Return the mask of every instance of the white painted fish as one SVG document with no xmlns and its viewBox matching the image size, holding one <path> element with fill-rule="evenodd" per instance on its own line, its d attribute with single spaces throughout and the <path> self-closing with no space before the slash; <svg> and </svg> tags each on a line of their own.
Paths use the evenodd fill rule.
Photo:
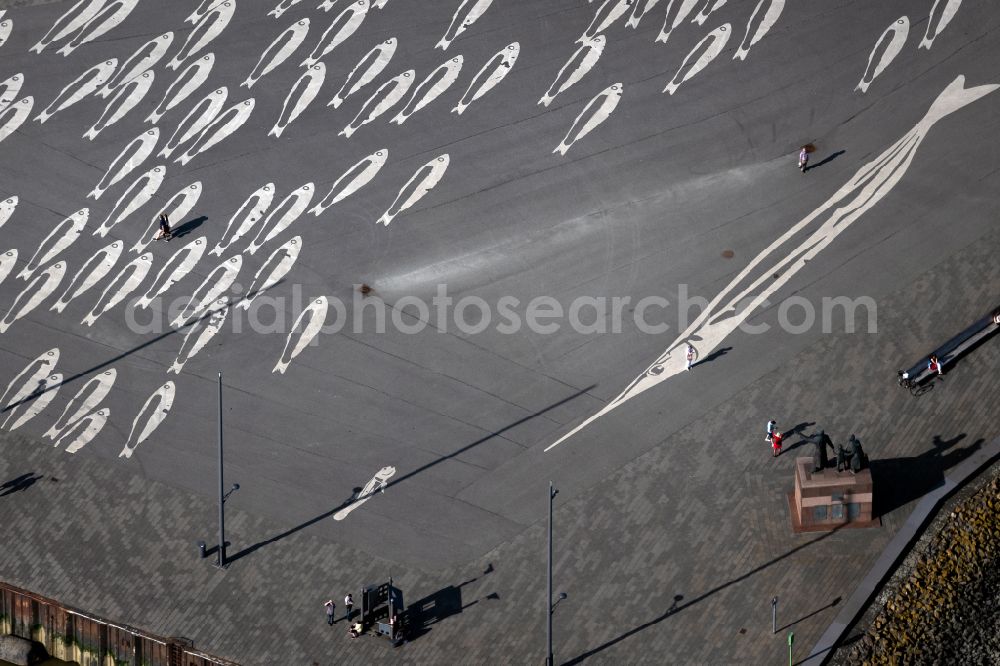
<svg viewBox="0 0 1000 666">
<path fill-rule="evenodd" d="M 116 240 L 89 257 L 76 274 L 64 292 L 50 310 L 60 313 L 75 299 L 88 291 L 108 274 L 116 263 L 122 252 L 124 241 Z"/>
<path fill-rule="evenodd" d="M 281 0 L 267 15 L 277 19 L 284 13 L 302 1 L 300 0 Z"/>
<path fill-rule="evenodd" d="M 101 180 L 87 196 L 96 200 L 108 189 L 135 169 L 142 165 L 152 152 L 159 138 L 159 127 L 154 127 L 143 132 L 125 146 L 116 158 L 112 161 Z"/>
<path fill-rule="evenodd" d="M 249 309 L 251 302 L 258 296 L 274 285 L 278 284 L 291 269 L 296 261 L 302 246 L 302 240 L 300 236 L 295 236 L 273 252 L 269 258 L 260 266 L 245 296 L 236 306 L 245 309 Z M 267 270 L 267 277 L 261 279 Z"/>
<path fill-rule="evenodd" d="M 375 223 L 387 226 L 401 213 L 416 203 L 439 183 L 450 163 L 450 156 L 446 153 L 435 158 L 418 169 L 404 186 L 400 190 L 394 202 Z"/>
<path fill-rule="evenodd" d="M 582 79 L 594 66 L 602 54 L 606 43 L 605 35 L 597 35 L 592 39 L 585 41 L 562 67 L 546 93 L 539 99 L 538 103 L 546 107 L 560 94 Z"/>
<path fill-rule="evenodd" d="M 169 31 L 151 40 L 138 48 L 122 65 L 115 74 L 113 78 L 109 81 L 96 93 L 99 97 L 108 98 L 115 90 L 142 73 L 153 68 L 164 56 L 175 38 L 173 32 Z"/>
<path fill-rule="evenodd" d="M 435 48 L 446 50 L 457 37 L 480 18 L 491 5 L 493 0 L 463 0 L 453 16 L 449 27 L 442 38 L 435 44 Z"/>
<path fill-rule="evenodd" d="M 65 219 L 55 226 L 41 243 L 27 264 L 17 276 L 21 279 L 28 279 L 38 266 L 47 264 L 61 252 L 74 243 L 79 237 L 89 218 L 89 208 L 83 208 Z"/>
<path fill-rule="evenodd" d="M 307 70 L 295 83 L 284 100 L 282 110 L 276 123 L 268 133 L 268 136 L 280 137 L 286 127 L 294 121 L 309 105 L 316 97 L 325 79 L 326 67 L 321 61 L 310 66 Z"/>
<path fill-rule="evenodd" d="M 463 65 L 464 59 L 462 55 L 458 55 L 441 64 L 426 77 L 414 90 L 409 100 L 390 122 L 401 125 L 412 115 L 426 106 L 449 88 L 457 79 Z"/>
<path fill-rule="evenodd" d="M 704 359 L 762 307 L 802 269 L 813 265 L 814 258 L 842 233 L 889 194 L 908 171 L 920 145 L 932 127 L 941 119 L 1000 88 L 995 84 L 964 88 L 965 76 L 959 76 L 939 95 L 923 118 L 909 131 L 877 157 L 865 165 L 825 202 L 763 249 L 701 312 L 693 323 L 679 335 L 653 363 L 602 409 L 574 427 L 544 450 L 549 451 L 603 416 L 644 392 L 675 376 L 685 374 L 685 347 L 689 342 L 695 346 L 700 357 Z"/>
<path fill-rule="evenodd" d="M 374 0 L 372 3 L 372 7 L 379 9 L 383 9 L 386 5 L 388 2 L 388 0 Z"/>
<path fill-rule="evenodd" d="M 662 91 L 673 95 L 682 83 L 692 78 L 716 58 L 723 49 L 731 36 L 731 25 L 726 23 L 709 33 L 691 50 L 674 76 Z M 695 55 L 699 56 L 689 67 L 689 63 Z"/>
<path fill-rule="evenodd" d="M 168 217 L 173 219 L 175 226 L 186 218 L 198 202 L 202 193 L 202 184 L 199 180 L 179 190 L 166 204 L 157 209 L 157 212 L 153 215 L 147 228 L 130 249 L 137 253 L 142 253 L 152 244 L 159 226 L 159 212 L 168 212 Z"/>
<path fill-rule="evenodd" d="M 658 4 L 660 0 L 634 0 L 633 5 L 633 9 L 629 19 L 626 22 L 626 26 L 637 29 L 642 18 L 647 14 Z"/>
<path fill-rule="evenodd" d="M 169 111 L 185 100 L 207 80 L 214 65 L 215 59 L 214 53 L 208 53 L 194 60 L 185 67 L 167 89 L 161 101 L 153 112 L 144 121 L 156 124 Z"/>
<path fill-rule="evenodd" d="M 66 269 L 66 261 L 59 261 L 33 277 L 28 284 L 16 298 L 8 312 L 0 323 L 0 333 L 6 332 L 15 322 L 28 314 L 32 311 L 54 292 L 62 280 Z"/>
<path fill-rule="evenodd" d="M 208 254 L 212 255 L 221 256 L 223 252 L 249 232 L 258 220 L 262 219 L 272 202 L 275 190 L 274 183 L 267 183 L 249 196 L 230 219 L 225 230 L 217 244 Z"/>
<path fill-rule="evenodd" d="M 592 98 L 576 118 L 563 140 L 553 151 L 565 155 L 569 148 L 599 125 L 605 121 L 616 108 L 621 98 L 623 91 L 623 84 L 619 81 L 605 89 Z"/>
<path fill-rule="evenodd" d="M 13 269 L 16 263 L 18 256 L 18 252 L 16 248 L 12 248 L 0 255 L 0 283 L 1 285 Z"/>
<path fill-rule="evenodd" d="M 348 138 L 361 127 L 371 122 L 397 103 L 406 93 L 414 81 L 414 70 L 410 69 L 400 74 L 381 85 L 371 97 L 364 103 L 356 116 L 339 134 Z"/>
<path fill-rule="evenodd" d="M 3 12 L 0 12 L 0 36 L 0 47 L 2 47 L 8 40 L 13 28 L 13 21 L 8 18 L 3 18 Z"/>
<path fill-rule="evenodd" d="M 251 255 L 255 254 L 260 247 L 277 236 L 286 229 L 303 214 L 311 201 L 315 191 L 314 183 L 310 182 L 305 184 L 287 196 L 268 216 L 262 225 L 254 240 L 245 251 Z"/>
<path fill-rule="evenodd" d="M 520 49 L 519 43 L 515 41 L 509 44 L 487 61 L 474 77 L 457 105 L 451 111 L 461 115 L 468 106 L 491 90 L 511 71 L 518 57 Z"/>
<path fill-rule="evenodd" d="M 142 100 L 151 88 L 155 79 L 154 71 L 149 70 L 132 79 L 119 88 L 97 121 L 82 137 L 91 140 L 97 137 L 100 132 L 119 121 Z"/>
<path fill-rule="evenodd" d="M 126 444 L 119 457 L 131 458 L 138 446 L 149 438 L 168 415 L 175 397 L 175 386 L 172 381 L 168 381 L 150 396 L 136 415 Z"/>
<path fill-rule="evenodd" d="M 691 21 L 699 25 L 703 25 L 710 15 L 726 4 L 728 0 L 707 0 L 699 12 Z"/>
<path fill-rule="evenodd" d="M 16 131 L 28 118 L 32 110 L 34 101 L 32 96 L 27 96 L 0 112 L 0 142 L 1 142 Z"/>
<path fill-rule="evenodd" d="M 211 10 L 224 1 L 225 0 L 202 0 L 198 8 L 187 17 L 185 18 L 184 22 L 194 24 L 199 23 L 205 15 L 207 15 Z"/>
<path fill-rule="evenodd" d="M 388 148 L 383 148 L 365 157 L 342 174 L 333 184 L 327 195 L 315 206 L 309 212 L 318 217 L 327 209 L 355 192 L 372 180 L 386 162 L 388 155 Z"/>
<path fill-rule="evenodd" d="M 786 0 L 759 0 L 748 21 L 745 35 L 733 59 L 745 60 L 750 48 L 764 37 L 777 21 L 781 14 Z M 759 22 L 755 24 L 755 20 L 766 2 L 767 8 Z"/>
<path fill-rule="evenodd" d="M 54 347 L 38 356 L 26 365 L 13 379 L 0 397 L 0 405 L 7 407 L 16 406 L 21 398 L 16 398 L 15 386 L 24 391 L 27 386 L 24 396 L 29 395 L 45 377 L 53 372 L 60 357 L 60 351 L 58 347 Z"/>
<path fill-rule="evenodd" d="M 73 37 L 70 42 L 57 51 L 65 57 L 71 54 L 75 49 L 84 44 L 95 40 L 116 27 L 129 16 L 137 4 L 139 0 L 112 0 L 103 4 L 98 11 Z"/>
<path fill-rule="evenodd" d="M 92 309 L 84 318 L 81 323 L 88 326 L 92 326 L 98 318 L 122 301 L 138 288 L 148 273 L 152 265 L 153 258 L 151 253 L 145 253 L 125 266 L 107 285 Z"/>
<path fill-rule="evenodd" d="M 17 429 L 42 412 L 52 401 L 56 396 L 63 380 L 63 375 L 58 372 L 46 378 L 36 390 L 37 395 L 27 402 L 27 407 L 10 426 L 11 431 Z M 2 427 L 6 427 L 7 422 L 12 418 L 15 412 L 10 412 Z"/>
<path fill-rule="evenodd" d="M 157 155 L 157 157 L 169 158 L 179 146 L 192 140 L 205 130 L 219 114 L 228 97 L 228 87 L 222 86 L 206 96 L 195 105 L 178 125 L 171 137 Z"/>
<path fill-rule="evenodd" d="M 179 374 L 186 362 L 198 354 L 221 329 L 224 324 L 230 309 L 228 296 L 222 296 L 213 303 L 203 317 L 194 323 L 186 333 L 177 356 L 166 372 Z"/>
<path fill-rule="evenodd" d="M 389 38 L 376 46 L 363 56 L 348 75 L 340 89 L 334 97 L 327 105 L 338 108 L 346 98 L 370 82 L 383 71 L 393 56 L 397 46 L 397 38 Z"/>
<path fill-rule="evenodd" d="M 249 98 L 230 107 L 218 115 L 210 124 L 175 162 L 185 165 L 197 155 L 205 152 L 230 136 L 247 122 L 255 107 L 255 98 Z"/>
<path fill-rule="evenodd" d="M 107 217 L 94 232 L 96 236 L 105 237 L 110 230 L 134 212 L 149 202 L 158 191 L 166 175 L 166 167 L 161 165 L 151 169 L 136 179 L 120 197 Z"/>
<path fill-rule="evenodd" d="M 368 12 L 369 6 L 369 0 L 355 0 L 342 11 L 331 23 L 320 39 L 318 43 L 309 56 L 301 63 L 301 67 L 309 67 L 318 62 L 351 36 L 360 26 Z"/>
<path fill-rule="evenodd" d="M 171 61 L 167 63 L 166 68 L 176 70 L 188 59 L 195 56 L 210 43 L 219 36 L 228 25 L 234 14 L 236 6 L 235 0 L 227 0 L 213 6 L 198 22 L 188 37 L 184 45 Z"/>
<path fill-rule="evenodd" d="M 909 28 L 909 21 L 907 16 L 901 16 L 883 32 L 869 56 L 867 67 L 861 80 L 854 90 L 865 93 L 873 81 L 882 73 L 901 51 L 907 39 Z M 877 62 L 874 61 L 875 55 L 882 52 Z"/>
<path fill-rule="evenodd" d="M 23 74 L 17 73 L 9 77 L 4 81 L 0 83 L 0 112 L 10 106 L 18 96 L 24 80 Z"/>
<path fill-rule="evenodd" d="M 110 409 L 106 407 L 89 414 L 79 419 L 62 434 L 55 443 L 56 447 L 65 445 L 65 452 L 72 454 L 78 452 L 98 435 L 105 425 L 110 415 Z"/>
<path fill-rule="evenodd" d="M 34 120 L 43 124 L 51 117 L 57 113 L 73 105 L 92 94 L 103 84 L 110 79 L 117 67 L 117 59 L 110 58 L 87 70 L 76 79 L 65 87 L 47 107 Z"/>
<path fill-rule="evenodd" d="M 284 374 L 291 362 L 310 344 L 320 331 L 326 319 L 328 307 L 328 299 L 324 296 L 320 296 L 312 301 L 300 314 L 293 325 L 285 344 L 282 354 L 272 372 L 279 372 Z"/>
<path fill-rule="evenodd" d="M 207 246 L 207 239 L 204 235 L 190 242 L 177 252 L 170 256 L 143 297 L 139 298 L 133 306 L 138 309 L 145 309 L 157 298 L 161 296 L 190 272 L 201 258 Z"/>
<path fill-rule="evenodd" d="M 19 202 L 19 196 L 12 196 L 0 202 L 0 227 L 1 229 L 12 216 L 16 209 Z"/>
<path fill-rule="evenodd" d="M 376 492 L 380 490 L 384 493 L 385 488 L 389 479 L 396 474 L 396 468 L 391 466 L 386 466 L 379 470 L 371 480 L 363 487 L 361 491 L 353 501 L 345 507 L 334 514 L 333 518 L 337 521 L 342 521 L 351 513 L 373 497 Z"/>
<path fill-rule="evenodd" d="M 117 374 L 113 367 L 89 379 L 67 404 L 62 413 L 52 426 L 42 437 L 55 441 L 69 427 L 76 423 L 97 407 L 107 396 L 114 384 Z"/>
<path fill-rule="evenodd" d="M 663 26 L 660 31 L 654 42 L 659 42 L 666 43 L 672 33 L 687 17 L 697 4 L 698 0 L 671 0 L 668 4 Z M 676 12 L 672 12 L 672 8 L 677 7 Z"/>
<path fill-rule="evenodd" d="M 925 34 L 917 48 L 925 48 L 929 50 L 937 36 L 944 30 L 957 12 L 963 0 L 935 0 L 928 17 L 928 22 Z M 936 15 L 938 7 L 944 2 L 940 15 Z"/>
<path fill-rule="evenodd" d="M 310 18 L 303 18 L 282 32 L 262 53 L 256 65 L 241 86 L 245 86 L 249 89 L 258 81 L 281 64 L 296 51 L 307 36 L 310 25 Z"/>
<path fill-rule="evenodd" d="M 231 287 L 238 275 L 243 263 L 242 255 L 234 255 L 215 268 L 205 279 L 192 295 L 188 302 L 172 322 L 171 326 L 179 328 L 187 323 L 193 318 L 201 316 L 205 310 Z"/>
<path fill-rule="evenodd" d="M 47 46 L 66 37 L 82 28 L 101 8 L 107 0 L 79 0 L 58 19 L 41 40 L 29 49 L 29 52 L 41 53 Z"/>
<path fill-rule="evenodd" d="M 581 36 L 575 41 L 584 45 L 606 30 L 624 15 L 628 10 L 634 0 L 605 0 L 602 4 L 596 11 L 591 23 Z"/>
</svg>

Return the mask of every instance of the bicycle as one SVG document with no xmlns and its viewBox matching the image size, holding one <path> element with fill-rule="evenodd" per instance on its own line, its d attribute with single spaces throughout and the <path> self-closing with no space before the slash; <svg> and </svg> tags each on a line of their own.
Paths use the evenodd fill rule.
<svg viewBox="0 0 1000 666">
<path fill-rule="evenodd" d="M 918 397 L 922 395 L 933 388 L 933 384 L 921 384 L 917 381 L 909 376 L 905 371 L 898 371 L 898 384 L 902 387 L 907 389 L 913 397 Z"/>
</svg>

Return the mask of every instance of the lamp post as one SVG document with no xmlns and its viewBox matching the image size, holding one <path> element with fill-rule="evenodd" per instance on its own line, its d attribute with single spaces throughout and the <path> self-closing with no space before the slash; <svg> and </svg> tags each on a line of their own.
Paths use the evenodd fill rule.
<svg viewBox="0 0 1000 666">
<path fill-rule="evenodd" d="M 776 623 L 776 610 L 778 602 L 778 597 L 774 596 L 771 601 L 772 615 L 772 634 L 776 634 L 777 630 Z"/>
<path fill-rule="evenodd" d="M 226 559 L 224 529 L 224 503 L 233 492 L 239 490 L 239 484 L 234 483 L 227 493 L 224 489 L 223 446 L 223 422 L 222 399 L 222 373 L 218 372 L 218 434 L 219 486 L 219 540 L 217 566 L 223 569 L 226 565 Z"/>
<path fill-rule="evenodd" d="M 552 601 L 552 568 L 553 536 L 552 524 L 553 522 L 553 501 L 558 492 L 550 480 L 548 496 L 549 509 L 548 518 L 548 555 L 547 578 L 546 614 L 547 626 L 547 639 L 546 666 L 554 666 L 552 643 L 552 616 L 554 607 Z M 566 596 L 561 595 L 560 600 Z"/>
</svg>

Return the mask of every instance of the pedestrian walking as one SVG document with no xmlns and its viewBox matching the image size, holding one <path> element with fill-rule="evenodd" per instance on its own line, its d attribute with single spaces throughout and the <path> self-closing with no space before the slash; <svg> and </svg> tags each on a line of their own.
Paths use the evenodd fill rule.
<svg viewBox="0 0 1000 666">
<path fill-rule="evenodd" d="M 328 625 L 332 626 L 335 622 L 335 604 L 331 598 L 324 605 L 326 613 Z"/>
<path fill-rule="evenodd" d="M 346 612 L 345 619 L 350 620 L 353 606 L 354 602 L 351 594 L 350 593 L 346 595 L 344 601 Z"/>
<path fill-rule="evenodd" d="M 780 431 L 774 430 L 771 437 L 772 452 L 772 456 L 776 457 L 781 454 L 782 449 L 782 445 L 783 435 Z"/>
<path fill-rule="evenodd" d="M 172 238 L 172 234 L 168 218 L 165 212 L 161 212 L 158 217 L 159 233 L 154 238 L 154 240 L 165 240 L 168 242 Z"/>
<path fill-rule="evenodd" d="M 777 422 L 772 419 L 767 422 L 765 440 L 766 441 L 770 442 L 773 434 L 776 428 Z"/>
<path fill-rule="evenodd" d="M 691 369 L 697 354 L 696 350 L 689 342 L 686 347 L 686 371 Z"/>
<path fill-rule="evenodd" d="M 801 172 L 805 172 L 808 168 L 808 159 L 809 153 L 808 146 L 802 146 L 799 153 L 798 162 L 798 166 Z"/>
</svg>

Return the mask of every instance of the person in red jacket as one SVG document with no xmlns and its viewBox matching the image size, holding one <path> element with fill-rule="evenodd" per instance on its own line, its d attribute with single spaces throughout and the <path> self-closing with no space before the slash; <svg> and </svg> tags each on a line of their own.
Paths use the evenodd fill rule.
<svg viewBox="0 0 1000 666">
<path fill-rule="evenodd" d="M 781 454 L 782 446 L 783 434 L 779 431 L 775 430 L 771 435 L 772 453 L 772 457 L 776 457 Z"/>
</svg>

